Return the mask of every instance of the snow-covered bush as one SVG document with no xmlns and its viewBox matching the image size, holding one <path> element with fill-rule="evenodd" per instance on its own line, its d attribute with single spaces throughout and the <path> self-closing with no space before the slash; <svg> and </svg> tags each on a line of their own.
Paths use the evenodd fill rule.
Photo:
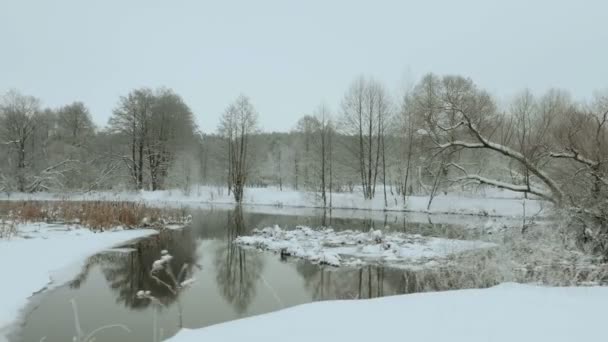
<svg viewBox="0 0 608 342">
<path fill-rule="evenodd" d="M 164 287 L 179 299 L 180 292 L 191 286 L 195 282 L 195 278 L 188 274 L 189 264 L 183 264 L 177 275 L 174 271 L 171 262 L 174 258 L 166 250 L 162 250 L 160 258 L 154 261 L 149 276 L 153 279 L 160 285 Z M 149 300 L 153 305 L 153 310 L 154 314 L 153 321 L 153 342 L 160 342 L 163 338 L 163 330 L 158 328 L 158 312 L 164 305 L 162 301 L 158 298 L 149 290 L 139 290 L 136 295 L 140 300 Z"/>
</svg>

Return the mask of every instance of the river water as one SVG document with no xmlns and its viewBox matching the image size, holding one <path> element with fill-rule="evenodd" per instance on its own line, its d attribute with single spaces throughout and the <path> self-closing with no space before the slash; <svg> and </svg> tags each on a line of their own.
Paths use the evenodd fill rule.
<svg viewBox="0 0 608 342">
<path fill-rule="evenodd" d="M 107 329 L 96 334 L 95 342 L 114 342 L 118 341 L 147 342 L 153 341 L 154 332 L 167 339 L 181 328 L 196 328 L 269 312 L 296 305 L 321 300 L 370 298 L 389 295 L 470 287 L 487 287 L 497 283 L 491 278 L 474 276 L 479 270 L 446 269 L 436 270 L 396 269 L 375 265 L 369 265 L 356 268 L 339 268 L 315 265 L 300 260 L 281 258 L 279 254 L 239 248 L 231 242 L 236 236 L 250 234 L 251 230 L 277 224 L 283 227 L 307 226 L 332 226 L 335 230 L 348 229 L 369 230 L 371 226 L 430 236 L 464 239 L 478 239 L 480 233 L 460 222 L 435 223 L 431 219 L 411 220 L 405 215 L 383 218 L 361 215 L 357 217 L 335 218 L 326 214 L 284 215 L 254 213 L 236 209 L 230 210 L 191 209 L 193 220 L 189 227 L 178 230 L 164 230 L 159 234 L 119 248 L 101 253 L 89 258 L 81 271 L 71 282 L 35 296 L 26 310 L 25 318 L 12 337 L 12 342 L 30 342 L 34 341 L 59 342 L 72 341 L 76 329 L 71 300 L 78 306 L 78 322 L 85 333 L 108 324 L 120 324 L 129 328 L 129 332 L 119 328 Z M 171 265 L 175 271 L 185 266 L 197 281 L 189 288 L 176 296 L 148 276 L 153 262 L 159 258 L 162 250 L 167 250 L 173 257 Z M 164 304 L 159 310 L 147 300 L 137 298 L 136 293 L 140 290 L 148 290 Z"/>
</svg>

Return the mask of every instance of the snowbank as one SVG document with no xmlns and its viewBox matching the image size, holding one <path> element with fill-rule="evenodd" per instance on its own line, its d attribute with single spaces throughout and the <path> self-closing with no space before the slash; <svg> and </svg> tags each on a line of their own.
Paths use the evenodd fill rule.
<svg viewBox="0 0 608 342">
<path fill-rule="evenodd" d="M 383 211 L 405 211 L 441 214 L 459 214 L 491 216 L 522 217 L 525 210 L 527 216 L 548 214 L 547 203 L 539 200 L 522 198 L 517 194 L 512 192 L 481 194 L 475 196 L 463 194 L 440 194 L 435 197 L 430 208 L 427 211 L 428 196 L 407 196 L 405 205 L 400 196 L 388 195 L 387 206 L 382 195 L 378 194 L 373 200 L 365 200 L 360 193 L 332 193 L 332 209 L 349 209 Z M 210 204 L 234 204 L 234 200 L 225 188 L 206 186 L 196 186 L 187 194 L 180 190 L 147 191 L 133 192 L 102 192 L 63 194 L 40 193 L 32 194 L 17 194 L 3 195 L 0 199 L 23 200 L 96 200 L 121 201 L 143 201 L 147 203 L 165 205 L 176 204 L 189 205 L 205 203 Z M 264 206 L 306 208 L 319 208 L 321 204 L 316 193 L 274 188 L 245 188 L 243 204 L 253 206 Z"/>
<path fill-rule="evenodd" d="M 168 341 L 173 342 L 238 342 L 246 340 L 250 342 L 285 341 L 296 342 L 330 342 L 341 341 L 358 342 L 381 341 L 454 342 L 527 342 L 549 341 L 553 342 L 600 341 L 606 338 L 604 314 L 608 301 L 608 287 L 572 288 L 550 288 L 513 284 L 503 284 L 493 288 L 416 294 L 380 298 L 368 300 L 319 302 L 295 307 L 272 313 L 230 322 L 196 330 L 183 330 Z"/>
<path fill-rule="evenodd" d="M 495 244 L 479 241 L 470 241 L 421 236 L 416 234 L 408 234 L 397 232 L 384 232 L 380 230 L 371 230 L 367 233 L 349 230 L 337 232 L 330 228 L 316 229 L 300 226 L 293 230 L 284 230 L 276 226 L 259 229 L 253 229 L 253 236 L 241 236 L 236 238 L 235 243 L 242 246 L 251 246 L 259 249 L 280 252 L 284 255 L 299 257 L 316 263 L 339 266 L 359 265 L 368 261 L 380 262 L 396 266 L 408 266 L 421 265 L 449 255 L 473 249 L 494 247 Z"/>
<path fill-rule="evenodd" d="M 18 225 L 19 236 L 8 240 L 0 240 L 0 257 L 3 277 L 0 283 L 0 341 L 4 341 L 10 325 L 18 319 L 21 310 L 27 303 L 28 298 L 33 294 L 50 286 L 57 286 L 70 280 L 72 276 L 80 270 L 86 258 L 103 250 L 134 239 L 154 234 L 155 230 L 120 230 L 95 233 L 85 228 L 41 223 L 35 224 Z"/>
</svg>

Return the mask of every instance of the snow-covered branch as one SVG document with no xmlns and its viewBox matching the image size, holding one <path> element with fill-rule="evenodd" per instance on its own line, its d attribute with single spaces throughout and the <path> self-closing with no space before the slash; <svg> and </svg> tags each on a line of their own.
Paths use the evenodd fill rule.
<svg viewBox="0 0 608 342">
<path fill-rule="evenodd" d="M 466 124 L 464 121 L 461 121 L 454 125 L 449 127 L 444 127 L 439 124 L 440 123 L 435 123 L 435 125 L 443 131 L 447 132 L 450 131 L 454 130 Z"/>
<path fill-rule="evenodd" d="M 479 143 L 468 142 L 456 140 L 455 141 L 447 142 L 449 143 L 440 144 L 437 146 L 441 149 L 446 149 L 452 147 L 462 147 L 471 149 L 480 148 L 486 148 L 485 144 Z"/>
<path fill-rule="evenodd" d="M 32 181 L 26 188 L 28 192 L 45 191 L 52 190 L 51 187 L 61 188 L 63 185 L 62 178 L 65 178 L 65 173 L 71 169 L 60 169 L 69 164 L 73 163 L 77 161 L 71 159 L 67 159 L 56 164 L 52 165 L 41 171 L 38 175 L 34 176 Z"/>
<path fill-rule="evenodd" d="M 572 159 L 576 161 L 586 165 L 590 167 L 596 167 L 600 164 L 597 162 L 592 160 L 581 155 L 577 150 L 571 149 L 571 152 L 559 152 L 561 153 L 552 152 L 551 151 L 550 156 L 554 158 L 559 158 Z"/>
<path fill-rule="evenodd" d="M 453 167 L 459 170 L 466 175 L 468 175 L 468 173 L 464 167 L 460 166 L 460 165 L 453 162 L 446 164 L 446 167 Z"/>
<path fill-rule="evenodd" d="M 461 181 L 470 180 L 478 182 L 478 183 L 493 186 L 499 188 L 508 190 L 516 192 L 520 192 L 529 193 L 550 201 L 553 201 L 552 193 L 548 193 L 539 188 L 531 187 L 527 185 L 519 185 L 495 180 L 480 176 L 481 175 L 467 175 L 457 179 Z"/>
<path fill-rule="evenodd" d="M 478 142 L 469 142 L 457 140 L 437 145 L 442 149 L 446 149 L 452 147 L 461 147 L 469 149 L 488 149 L 499 153 L 507 157 L 515 160 L 519 162 L 532 174 L 540 179 L 550 190 L 550 195 L 544 192 L 539 192 L 544 195 L 543 197 L 557 203 L 561 203 L 564 197 L 562 190 L 558 184 L 534 163 L 521 153 L 507 146 L 493 142 L 482 134 L 474 123 L 470 119 L 465 112 L 460 111 L 461 115 L 466 119 L 465 125 Z M 483 179 L 491 182 L 486 184 L 498 186 L 503 183 L 487 179 Z M 518 192 L 523 190 L 514 190 Z"/>
<path fill-rule="evenodd" d="M 109 162 L 111 163 L 107 164 L 98 177 L 90 184 L 89 184 L 87 192 L 93 191 L 94 190 L 98 188 L 100 184 L 102 184 L 108 180 L 114 173 L 118 168 L 118 164 L 113 162 Z"/>
<path fill-rule="evenodd" d="M 19 140 L 13 140 L 11 141 L 4 141 L 0 143 L 0 144 L 4 145 L 8 145 L 15 144 L 19 143 Z"/>
</svg>

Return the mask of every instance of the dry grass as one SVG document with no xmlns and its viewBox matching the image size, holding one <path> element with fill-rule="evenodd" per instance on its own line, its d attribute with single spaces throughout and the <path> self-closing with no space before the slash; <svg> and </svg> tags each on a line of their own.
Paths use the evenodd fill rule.
<svg viewBox="0 0 608 342">
<path fill-rule="evenodd" d="M 15 202 L 0 201 L 0 218 L 5 217 L 7 221 L 16 222 L 56 222 L 80 224 L 94 230 L 102 230 L 120 226 L 128 228 L 147 227 L 162 228 L 163 225 L 170 223 L 184 223 L 186 214 L 184 209 L 169 209 L 151 208 L 142 203 L 128 202 L 117 202 L 97 201 L 83 202 L 61 201 L 37 201 Z"/>
<path fill-rule="evenodd" d="M 8 219 L 0 219 L 0 239 L 8 239 L 16 235 L 17 233 L 17 227 L 16 223 L 12 220 Z"/>
</svg>

